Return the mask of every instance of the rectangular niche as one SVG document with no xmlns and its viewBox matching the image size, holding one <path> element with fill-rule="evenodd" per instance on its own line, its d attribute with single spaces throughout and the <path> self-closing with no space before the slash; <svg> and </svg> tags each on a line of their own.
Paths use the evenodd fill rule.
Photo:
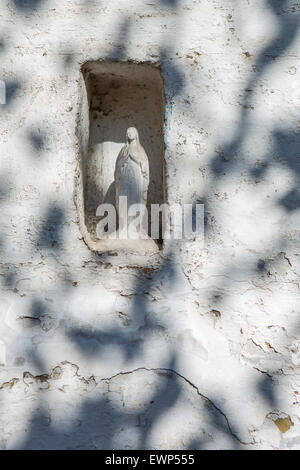
<svg viewBox="0 0 300 470">
<path fill-rule="evenodd" d="M 85 240 L 90 248 L 101 252 L 118 249 L 117 241 L 112 244 L 110 240 L 99 241 L 96 236 L 96 226 L 99 220 L 96 216 L 97 207 L 102 203 L 110 203 L 115 205 L 114 173 L 116 160 L 120 150 L 125 145 L 127 128 L 136 127 L 139 132 L 140 142 L 147 154 L 149 161 L 150 178 L 147 203 L 149 214 L 151 204 L 161 204 L 165 202 L 164 161 L 164 138 L 163 134 L 164 118 L 164 91 L 163 80 L 159 69 L 148 63 L 89 61 L 82 66 L 84 100 L 81 112 L 80 162 L 82 202 L 79 206 L 81 213 L 81 223 Z M 160 249 L 161 243 L 156 239 L 156 244 Z"/>
</svg>

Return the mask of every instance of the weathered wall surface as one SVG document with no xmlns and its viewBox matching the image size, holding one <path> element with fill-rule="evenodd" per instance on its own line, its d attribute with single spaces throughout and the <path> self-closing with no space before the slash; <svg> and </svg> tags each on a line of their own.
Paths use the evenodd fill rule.
<svg viewBox="0 0 300 470">
<path fill-rule="evenodd" d="M 300 376 L 299 257 L 300 95 L 299 88 L 300 4 L 294 0 L 121 0 L 112 2 L 101 0 L 5 0 L 2 5 L 0 35 L 1 78 L 6 84 L 6 105 L 0 105 L 1 164 L 0 173 L 1 228 L 0 367 L 0 449 L 47 448 L 210 448 L 215 449 L 300 448 L 299 380 Z M 190 240 L 168 245 L 157 261 L 111 254 L 100 256 L 90 251 L 82 240 L 74 198 L 78 145 L 76 127 L 80 110 L 80 67 L 85 61 L 102 59 L 148 61 L 161 66 L 167 100 L 165 139 L 166 178 L 169 202 L 203 202 L 206 213 L 205 248 Z"/>
</svg>

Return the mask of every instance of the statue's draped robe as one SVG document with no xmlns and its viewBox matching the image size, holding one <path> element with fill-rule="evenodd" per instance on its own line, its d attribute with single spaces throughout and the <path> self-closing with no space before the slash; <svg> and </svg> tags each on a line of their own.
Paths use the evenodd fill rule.
<svg viewBox="0 0 300 470">
<path fill-rule="evenodd" d="M 127 143 L 121 150 L 117 158 L 115 172 L 116 196 L 116 204 L 119 217 L 119 227 L 123 224 L 122 214 L 119 213 L 119 196 L 126 196 L 128 209 L 133 204 L 142 204 L 145 208 L 147 201 L 147 196 L 149 181 L 149 167 L 148 158 L 143 147 L 139 144 L 138 135 L 132 143 Z"/>
</svg>

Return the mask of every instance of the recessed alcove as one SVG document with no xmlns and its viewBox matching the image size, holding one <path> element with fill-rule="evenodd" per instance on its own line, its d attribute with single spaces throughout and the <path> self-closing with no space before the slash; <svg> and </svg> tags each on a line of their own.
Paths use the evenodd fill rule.
<svg viewBox="0 0 300 470">
<path fill-rule="evenodd" d="M 125 144 L 127 128 L 132 126 L 138 129 L 141 143 L 148 155 L 150 175 L 147 205 L 150 217 L 150 204 L 161 204 L 165 202 L 164 163 L 164 138 L 163 134 L 164 116 L 164 91 L 163 80 L 159 69 L 148 63 L 89 61 L 82 66 L 82 86 L 83 100 L 81 108 L 80 125 L 80 166 L 79 166 L 82 197 L 82 202 L 79 206 L 81 211 L 81 224 L 84 224 L 85 240 L 92 249 L 103 251 L 110 249 L 110 240 L 98 241 L 96 235 L 96 226 L 99 220 L 96 215 L 97 207 L 102 203 L 110 203 L 115 205 L 115 193 L 114 174 L 116 160 L 120 150 Z M 116 241 L 111 249 L 118 248 Z M 156 240 L 157 246 L 161 244 Z"/>
</svg>

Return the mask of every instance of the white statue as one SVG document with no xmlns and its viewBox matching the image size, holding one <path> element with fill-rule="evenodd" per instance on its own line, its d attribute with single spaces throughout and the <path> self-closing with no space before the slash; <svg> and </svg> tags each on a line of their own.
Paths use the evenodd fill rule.
<svg viewBox="0 0 300 470">
<path fill-rule="evenodd" d="M 127 218 L 127 213 L 120 206 L 120 197 L 127 197 L 127 203 L 128 209 L 134 204 L 140 204 L 142 208 L 146 209 L 149 180 L 149 162 L 145 151 L 139 141 L 139 136 L 136 128 L 132 127 L 127 129 L 126 138 L 127 143 L 122 148 L 117 158 L 115 170 L 116 202 L 116 206 L 119 218 L 119 233 L 130 224 L 141 217 L 141 215 L 132 216 Z M 142 233 L 142 226 L 138 230 Z M 146 234 L 143 238 L 147 238 Z"/>
</svg>

